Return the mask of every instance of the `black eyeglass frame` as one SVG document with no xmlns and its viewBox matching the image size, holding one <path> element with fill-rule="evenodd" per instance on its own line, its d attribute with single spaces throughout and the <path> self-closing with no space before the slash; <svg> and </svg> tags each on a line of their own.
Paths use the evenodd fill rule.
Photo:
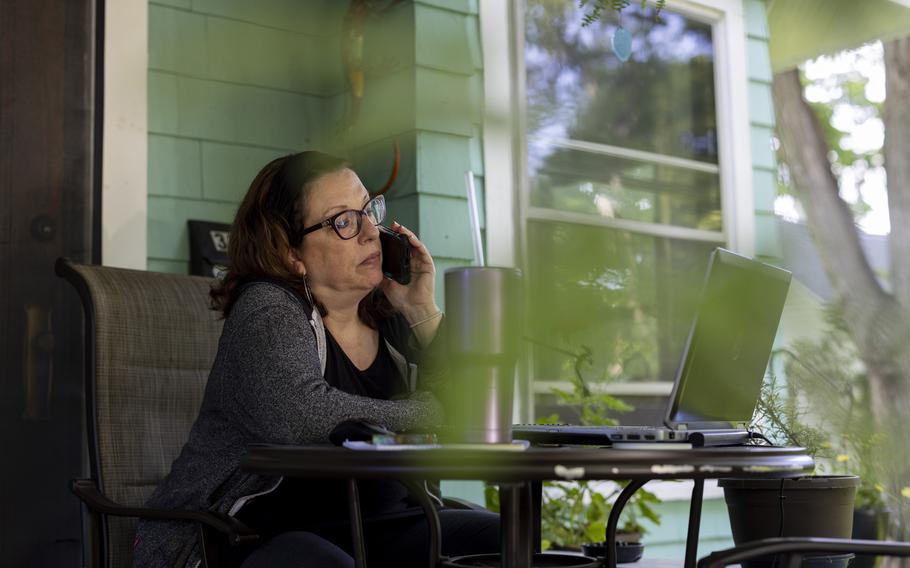
<svg viewBox="0 0 910 568">
<path fill-rule="evenodd" d="M 301 238 L 310 233 L 321 229 L 325 227 L 331 227 L 339 238 L 343 240 L 348 240 L 357 237 L 363 229 L 363 217 L 370 217 L 366 210 L 376 203 L 381 204 L 381 214 L 374 225 L 378 225 L 383 221 L 386 211 L 384 197 L 383 195 L 377 195 L 368 201 L 361 210 L 347 209 L 335 214 L 328 218 L 318 223 L 303 229 L 300 234 Z M 343 236 L 336 224 L 337 219 L 346 214 L 351 213 L 358 213 L 357 220 L 357 230 L 351 236 Z"/>
</svg>

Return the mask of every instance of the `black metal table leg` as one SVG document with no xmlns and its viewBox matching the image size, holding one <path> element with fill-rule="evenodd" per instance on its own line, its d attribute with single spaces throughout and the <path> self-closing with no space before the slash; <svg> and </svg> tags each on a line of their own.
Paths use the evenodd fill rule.
<svg viewBox="0 0 910 568">
<path fill-rule="evenodd" d="M 533 532 L 530 527 L 532 504 L 528 482 L 509 482 L 499 484 L 500 502 L 501 534 L 501 542 L 502 564 L 503 568 L 532 568 L 532 551 L 531 540 Z"/>
<path fill-rule="evenodd" d="M 697 560 L 697 554 L 701 515 L 703 502 L 704 484 L 704 479 L 695 479 L 691 497 L 688 529 L 684 568 L 695 568 Z"/>
<path fill-rule="evenodd" d="M 535 527 L 533 514 L 534 506 L 534 495 L 531 482 L 524 482 L 520 490 L 521 502 L 520 524 L 521 530 L 521 545 L 524 552 L 528 558 L 529 565 L 533 564 L 533 556 L 536 551 L 535 540 L 535 534 L 539 534 L 539 524 Z M 539 537 L 537 541 L 539 544 Z"/>
<path fill-rule="evenodd" d="M 617 563 L 616 554 L 616 534 L 620 515 L 624 507 L 633 494 L 650 480 L 646 479 L 640 480 L 632 480 L 621 492 L 612 506 L 607 525 L 604 545 L 605 549 L 605 568 L 616 568 Z"/>
<path fill-rule="evenodd" d="M 365 549 L 363 535 L 362 518 L 359 499 L 359 493 L 356 479 L 349 479 L 347 482 L 347 489 L 349 505 L 349 514 L 352 536 L 352 546 L 354 553 L 355 568 L 366 568 Z"/>
<path fill-rule="evenodd" d="M 542 548 L 541 539 L 541 525 L 542 503 L 542 492 L 543 482 L 538 480 L 530 482 L 531 510 L 531 523 L 533 534 L 533 553 L 540 553 Z"/>
<path fill-rule="evenodd" d="M 788 561 L 786 565 L 789 568 L 800 568 L 802 565 L 803 555 L 798 552 L 792 552 L 788 557 Z"/>
</svg>

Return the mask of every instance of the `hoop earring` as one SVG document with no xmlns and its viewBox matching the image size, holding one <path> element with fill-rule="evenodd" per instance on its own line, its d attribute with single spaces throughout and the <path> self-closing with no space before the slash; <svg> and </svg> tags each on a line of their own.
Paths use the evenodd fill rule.
<svg viewBox="0 0 910 568">
<path fill-rule="evenodd" d="M 315 307 L 315 303 L 310 289 L 308 285 L 308 281 L 305 275 L 302 279 L 303 281 L 304 291 L 306 298 L 309 303 L 311 307 Z"/>
</svg>

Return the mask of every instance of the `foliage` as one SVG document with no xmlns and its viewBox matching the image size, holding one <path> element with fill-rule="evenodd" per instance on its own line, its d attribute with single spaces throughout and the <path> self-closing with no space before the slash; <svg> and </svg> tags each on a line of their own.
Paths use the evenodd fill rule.
<svg viewBox="0 0 910 568">
<path fill-rule="evenodd" d="M 583 9 L 590 4 L 591 12 L 585 14 L 583 22 L 584 27 L 590 25 L 600 20 L 606 10 L 612 10 L 618 13 L 630 5 L 633 0 L 579 0 L 579 8 Z M 656 9 L 654 17 L 657 18 L 661 10 L 664 8 L 666 0 L 657 0 L 656 5 Z M 640 0 L 641 8 L 644 9 L 647 4 L 647 0 Z"/>
<path fill-rule="evenodd" d="M 588 425 L 615 425 L 619 422 L 609 415 L 618 412 L 627 412 L 635 409 L 621 400 L 605 392 L 593 393 L 582 376 L 582 370 L 585 365 L 590 365 L 593 359 L 591 349 L 586 346 L 582 346 L 581 350 L 574 358 L 573 364 L 574 374 L 571 378 L 572 390 L 566 391 L 559 389 L 553 389 L 553 393 L 561 403 L 581 410 L 580 423 Z M 539 423 L 559 423 L 559 416 L 555 414 L 538 420 Z"/>
<path fill-rule="evenodd" d="M 542 548 L 546 550 L 552 547 L 571 548 L 587 542 L 599 542 L 604 540 L 606 525 L 612 503 L 628 482 L 551 482 L 544 485 L 542 517 Z M 624 509 L 623 518 L 619 529 L 622 533 L 642 535 L 647 531 L 640 520 L 647 519 L 658 525 L 661 519 L 652 507 L 661 501 L 653 494 L 643 489 L 637 492 Z"/>
<path fill-rule="evenodd" d="M 554 546 L 563 548 L 576 547 L 583 543 L 603 541 L 611 504 L 629 482 L 558 482 L 544 483 L 541 518 L 542 549 L 546 550 Z M 571 380 L 572 390 L 553 389 L 553 392 L 562 403 L 581 409 L 581 423 L 587 425 L 615 425 L 618 421 L 611 416 L 618 412 L 632 411 L 633 407 L 606 392 L 594 392 L 583 378 L 583 372 L 591 363 L 591 349 L 583 346 L 581 351 L 572 357 L 574 376 Z M 642 524 L 643 518 L 659 525 L 660 517 L 653 507 L 660 501 L 656 496 L 641 488 L 630 500 L 624 509 L 620 527 L 620 532 L 644 534 L 647 530 Z M 498 511 L 498 494 L 493 486 L 487 486 L 485 490 L 487 508 Z M 559 423 L 559 416 L 555 414 L 539 420 L 540 423 Z"/>
<path fill-rule="evenodd" d="M 772 375 L 763 386 L 755 417 L 766 435 L 775 442 L 804 447 L 816 458 L 819 473 L 860 475 L 861 482 L 856 501 L 857 507 L 882 508 L 883 479 L 882 462 L 885 436 L 875 431 L 868 389 L 869 383 L 838 306 L 830 305 L 825 308 L 827 326 L 824 336 L 816 341 L 798 340 L 790 350 L 784 349 L 775 351 L 772 361 L 783 359 L 788 385 L 783 385 Z"/>
<path fill-rule="evenodd" d="M 792 395 L 787 385 L 778 381 L 777 377 L 771 374 L 762 385 L 761 394 L 755 412 L 754 420 L 765 437 L 777 445 L 804 447 L 810 455 L 817 459 L 830 457 L 829 446 L 825 433 L 818 427 L 809 424 L 809 419 L 806 415 L 808 411 L 798 401 L 798 397 Z"/>
<path fill-rule="evenodd" d="M 880 122 L 883 115 L 883 102 L 877 98 L 872 87 L 875 66 L 881 62 L 881 44 L 871 44 L 859 49 L 843 53 L 833 58 L 824 56 L 815 61 L 808 62 L 801 73 L 801 79 L 805 87 L 807 101 L 818 117 L 822 136 L 829 149 L 828 157 L 832 171 L 842 186 L 846 182 L 857 187 L 857 191 L 850 191 L 847 200 L 856 219 L 860 219 L 872 210 L 867 200 L 869 196 L 863 189 L 870 174 L 880 173 L 883 168 L 884 161 L 881 142 L 864 147 L 855 139 L 854 132 Z M 818 64 L 829 71 L 823 74 L 813 70 Z M 785 184 L 779 187 L 784 192 L 791 191 Z M 780 157 L 781 168 L 786 168 L 784 160 Z M 839 69 L 831 73 L 830 68 Z"/>
</svg>

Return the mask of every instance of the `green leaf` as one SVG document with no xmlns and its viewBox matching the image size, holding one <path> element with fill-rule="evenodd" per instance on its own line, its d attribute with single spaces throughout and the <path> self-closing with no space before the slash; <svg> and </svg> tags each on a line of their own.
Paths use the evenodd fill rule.
<svg viewBox="0 0 910 568">
<path fill-rule="evenodd" d="M 500 511 L 499 494 L 497 485 L 485 484 L 484 488 L 485 506 L 490 511 L 497 513 Z"/>
<path fill-rule="evenodd" d="M 585 530 L 585 537 L 588 542 L 598 542 L 603 541 L 605 537 L 606 525 L 605 521 L 599 520 L 588 524 Z"/>
</svg>

